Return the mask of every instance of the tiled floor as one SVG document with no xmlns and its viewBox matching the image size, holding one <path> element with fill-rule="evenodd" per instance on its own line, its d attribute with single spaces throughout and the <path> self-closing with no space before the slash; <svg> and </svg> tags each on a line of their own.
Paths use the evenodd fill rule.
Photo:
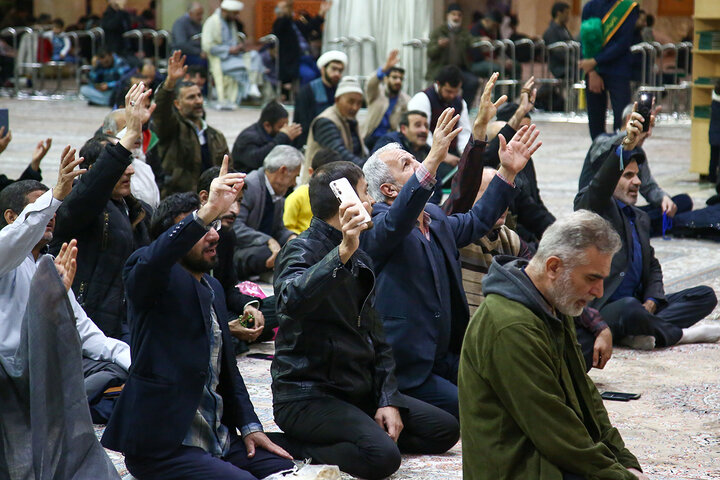
<svg viewBox="0 0 720 480">
<path fill-rule="evenodd" d="M 649 353 L 618 349 L 605 370 L 591 373 L 601 389 L 642 393 L 641 400 L 625 403 L 607 402 L 610 416 L 651 477 L 657 479 L 720 479 L 720 344 L 676 347 Z M 0 172 L 16 177 L 29 161 L 34 145 L 42 138 L 53 137 L 53 146 L 43 165 L 43 173 L 48 184 L 54 183 L 61 150 L 66 143 L 78 148 L 101 123 L 106 110 L 84 106 L 82 102 L 16 100 L 0 99 L 0 108 L 9 108 L 13 141 L 0 158 Z M 571 212 L 583 159 L 590 143 L 586 124 L 545 119 L 538 121 L 544 145 L 534 157 L 543 198 L 550 209 L 558 217 Z M 699 207 L 713 193 L 708 186 L 698 184 L 696 175 L 688 173 L 690 144 L 690 124 L 666 122 L 659 125 L 646 147 L 652 170 L 659 184 L 672 194 L 688 192 Z M 664 271 L 667 290 L 671 291 L 704 282 L 720 293 L 720 251 L 717 244 L 703 241 L 655 239 L 653 244 Z M 446 455 L 437 457 L 407 457 L 393 479 L 456 479 L 462 477 L 459 445 Z M 269 382 L 269 361 L 240 358 L 239 363 L 261 419 L 269 428 L 273 428 Z M 257 109 L 244 109 L 233 112 L 208 111 L 208 123 L 223 131 L 231 145 L 238 132 L 258 117 Z M 718 309 L 705 321 L 717 321 Z"/>
</svg>

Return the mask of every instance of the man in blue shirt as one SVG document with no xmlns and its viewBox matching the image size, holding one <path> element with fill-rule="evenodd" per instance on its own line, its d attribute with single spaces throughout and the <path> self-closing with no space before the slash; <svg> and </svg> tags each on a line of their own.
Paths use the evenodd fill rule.
<svg viewBox="0 0 720 480">
<path fill-rule="evenodd" d="M 641 184 L 638 163 L 645 161 L 645 156 L 635 154 L 641 135 L 643 116 L 633 111 L 626 128 L 627 136 L 610 151 L 588 186 L 580 191 L 575 200 L 575 210 L 588 209 L 600 214 L 612 224 L 620 235 L 623 246 L 613 259 L 610 275 L 604 280 L 604 294 L 589 306 L 598 309 L 610 327 L 615 341 L 635 348 L 649 350 L 655 347 L 666 347 L 681 343 L 716 342 L 720 337 L 720 325 L 694 325 L 712 311 L 718 302 L 711 287 L 699 286 L 666 295 L 664 289 L 662 271 L 650 242 L 650 220 L 646 213 L 635 206 Z"/>
<path fill-rule="evenodd" d="M 586 58 L 579 61 L 579 66 L 586 72 L 588 118 L 590 133 L 592 139 L 605 132 L 605 124 L 608 93 L 611 101 L 614 117 L 613 131 L 619 130 L 622 125 L 622 112 L 624 108 L 631 100 L 631 93 L 630 82 L 632 66 L 632 56 L 630 50 L 633 39 L 633 34 L 638 14 L 637 4 L 633 2 L 629 12 L 616 31 L 593 58 Z M 591 0 L 583 7 L 582 18 L 583 22 L 591 18 L 603 18 L 616 7 L 617 0 Z"/>
</svg>

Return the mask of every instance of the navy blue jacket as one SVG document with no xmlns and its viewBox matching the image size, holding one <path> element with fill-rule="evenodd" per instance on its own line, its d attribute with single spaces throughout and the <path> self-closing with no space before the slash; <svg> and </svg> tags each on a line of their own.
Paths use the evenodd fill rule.
<svg viewBox="0 0 720 480">
<path fill-rule="evenodd" d="M 391 206 L 385 203 L 375 203 L 372 216 L 374 227 L 360 235 L 360 248 L 372 257 L 377 278 L 375 307 L 381 317 L 388 343 L 392 346 L 396 364 L 396 374 L 400 391 L 420 385 L 431 375 L 437 352 L 451 352 L 459 354 L 463 338 L 469 319 L 469 311 L 462 281 L 458 250 L 487 234 L 515 195 L 515 189 L 498 178 L 493 179 L 482 199 L 468 213 L 447 215 L 437 205 L 426 204 L 433 191 L 422 188 L 414 174 L 405 185 Z M 433 273 L 430 261 L 431 251 L 427 241 L 416 225 L 417 219 L 423 209 L 431 215 L 431 237 L 437 238 L 446 261 L 447 269 Z M 451 293 L 452 319 L 450 326 L 437 321 L 441 306 L 434 275 L 448 275 Z"/>
<path fill-rule="evenodd" d="M 603 76 L 612 76 L 630 78 L 632 73 L 632 55 L 630 51 L 633 41 L 634 30 L 638 15 L 638 8 L 635 6 L 622 25 L 610 40 L 594 58 L 597 62 L 596 70 Z M 583 8 L 582 21 L 595 17 L 602 19 L 618 0 L 590 0 Z"/>
<path fill-rule="evenodd" d="M 200 401 L 210 362 L 210 292 L 177 262 L 206 234 L 205 228 L 188 216 L 160 236 L 150 245 L 136 251 L 127 261 L 123 274 L 128 303 L 128 316 L 131 333 L 132 364 L 126 385 L 115 407 L 102 440 L 105 447 L 128 454 L 155 457 L 167 455 L 181 445 L 188 431 Z M 222 332 L 223 343 L 220 379 L 217 392 L 223 397 L 224 410 L 222 421 L 231 431 L 259 421 L 237 367 L 227 323 L 228 316 L 223 289 L 219 282 L 208 275 L 203 276 L 215 292 L 213 304 Z"/>
</svg>

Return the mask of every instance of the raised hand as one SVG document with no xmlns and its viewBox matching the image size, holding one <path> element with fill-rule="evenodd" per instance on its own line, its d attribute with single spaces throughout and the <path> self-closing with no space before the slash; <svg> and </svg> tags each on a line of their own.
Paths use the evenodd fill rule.
<svg viewBox="0 0 720 480">
<path fill-rule="evenodd" d="M 143 124 L 147 123 L 156 107 L 155 104 L 150 105 L 149 97 L 153 90 L 147 89 L 142 81 L 131 86 L 125 98 L 125 108 L 124 112 L 126 123 L 126 135 L 119 141 L 126 149 L 131 150 L 135 148 L 136 141 L 141 137 Z"/>
<path fill-rule="evenodd" d="M 440 116 L 433 132 L 433 144 L 423 164 L 428 171 L 434 175 L 438 166 L 447 156 L 450 147 L 453 141 L 462 130 L 462 127 L 455 128 L 459 120 L 460 116 L 455 114 L 454 108 L 447 108 Z"/>
<path fill-rule="evenodd" d="M 484 140 L 486 135 L 486 128 L 488 124 L 495 116 L 499 107 L 507 101 L 507 96 L 503 95 L 495 102 L 492 101 L 492 95 L 495 84 L 498 78 L 498 73 L 494 72 L 486 83 L 481 98 L 477 116 L 473 126 L 473 137 L 477 140 Z"/>
<path fill-rule="evenodd" d="M 12 139 L 12 135 L 10 130 L 5 131 L 5 127 L 3 126 L 1 127 L 0 128 L 0 153 L 1 153 L 5 150 Z"/>
<path fill-rule="evenodd" d="M 281 132 L 288 136 L 291 141 L 293 141 L 302 134 L 302 126 L 297 123 L 289 123 L 280 129 L 280 133 Z"/>
<path fill-rule="evenodd" d="M 523 117 L 533 109 L 537 93 L 537 89 L 534 88 L 535 82 L 534 76 L 531 76 L 529 80 L 526 82 L 521 90 L 520 104 L 518 110 L 523 112 Z"/>
<path fill-rule="evenodd" d="M 73 283 L 77 267 L 76 261 L 77 253 L 77 241 L 73 239 L 68 243 L 63 243 L 60 251 L 54 261 L 56 268 L 66 290 L 69 291 Z"/>
<path fill-rule="evenodd" d="M 164 83 L 164 87 L 170 90 L 174 89 L 176 83 L 186 75 L 187 67 L 185 64 L 186 56 L 179 50 L 175 50 L 168 60 L 168 64 L 167 77 Z"/>
<path fill-rule="evenodd" d="M 637 102 L 635 102 L 632 114 L 631 115 L 626 126 L 626 136 L 622 143 L 622 148 L 627 151 L 633 150 L 641 140 L 643 132 L 642 131 L 644 118 L 641 114 L 637 112 Z M 651 115 L 651 124 L 654 120 L 654 115 Z"/>
<path fill-rule="evenodd" d="M 199 210 L 197 214 L 204 223 L 208 225 L 229 209 L 233 202 L 237 201 L 237 196 L 243 187 L 245 175 L 244 173 L 228 173 L 229 157 L 225 154 L 221 167 L 219 176 L 212 181 L 208 198 L 208 200 L 203 207 Z"/>
<path fill-rule="evenodd" d="M 58 180 L 53 190 L 53 197 L 61 201 L 71 192 L 74 179 L 88 170 L 84 169 L 74 170 L 83 160 L 83 158 L 75 159 L 76 150 L 67 145 L 64 149 L 61 155 L 61 162 L 58 174 Z"/>
<path fill-rule="evenodd" d="M 339 211 L 341 227 L 343 238 L 339 247 L 339 255 L 342 263 L 344 264 L 348 261 L 359 246 L 359 236 L 361 232 L 368 229 L 370 225 L 367 223 L 362 223 L 365 218 L 360 208 L 369 209 L 369 204 L 365 201 L 362 207 L 356 204 L 345 202 L 340 205 Z"/>
<path fill-rule="evenodd" d="M 524 126 L 517 132 L 508 144 L 503 134 L 499 134 L 499 141 L 500 143 L 499 154 L 501 166 L 499 173 L 509 182 L 513 182 L 515 177 L 525 166 L 532 155 L 538 150 L 542 143 L 536 140 L 539 134 L 536 125 Z"/>
<path fill-rule="evenodd" d="M 400 59 L 399 54 L 399 50 L 395 49 L 390 52 L 388 56 L 385 64 L 382 71 L 386 72 L 390 69 L 398 64 Z"/>
<path fill-rule="evenodd" d="M 40 167 L 40 163 L 51 147 L 52 143 L 52 138 L 48 138 L 43 142 L 42 140 L 37 144 L 32 157 L 31 164 L 31 168 L 36 171 L 38 171 Z"/>
</svg>

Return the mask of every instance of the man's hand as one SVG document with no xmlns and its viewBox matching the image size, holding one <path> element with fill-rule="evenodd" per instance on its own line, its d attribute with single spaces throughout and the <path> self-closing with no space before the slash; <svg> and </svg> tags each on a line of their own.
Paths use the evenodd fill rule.
<svg viewBox="0 0 720 480">
<path fill-rule="evenodd" d="M 100 90 L 101 91 L 107 91 L 109 88 L 108 84 L 104 82 L 95 85 L 96 89 Z"/>
<path fill-rule="evenodd" d="M 332 1 L 323 1 L 320 6 L 318 15 L 322 17 L 324 17 L 330 9 L 332 5 Z"/>
<path fill-rule="evenodd" d="M 397 408 L 392 406 L 378 408 L 374 417 L 376 423 L 387 432 L 394 442 L 397 442 L 399 436 L 403 428 L 403 423 L 399 412 Z"/>
<path fill-rule="evenodd" d="M 180 50 L 175 50 L 168 60 L 167 77 L 164 83 L 164 88 L 172 91 L 175 87 L 176 83 L 184 77 L 187 71 L 187 66 L 185 65 L 186 57 Z"/>
<path fill-rule="evenodd" d="M 228 322 L 228 324 L 230 333 L 235 337 L 248 343 L 252 343 L 259 337 L 263 330 L 264 326 L 249 328 L 242 325 L 239 318 Z"/>
<path fill-rule="evenodd" d="M 0 153 L 1 153 L 5 150 L 12 139 L 12 135 L 10 130 L 5 131 L 5 126 L 1 126 L 3 127 L 0 127 Z"/>
<path fill-rule="evenodd" d="M 590 71 L 588 74 L 588 90 L 593 93 L 601 93 L 605 90 L 603 78 L 595 71 Z"/>
<path fill-rule="evenodd" d="M 437 41 L 438 45 L 442 48 L 444 48 L 448 46 L 450 42 L 450 39 L 446 37 L 439 37 Z"/>
<path fill-rule="evenodd" d="M 76 160 L 75 157 L 76 150 L 67 145 L 61 155 L 61 162 L 58 174 L 58 180 L 53 190 L 53 197 L 61 202 L 71 192 L 74 179 L 88 170 L 82 169 L 75 170 L 75 167 L 82 163 L 83 159 L 82 157 Z"/>
<path fill-rule="evenodd" d="M 526 116 L 534 107 L 537 91 L 534 87 L 535 82 L 534 75 L 525 83 L 521 91 L 520 103 L 512 117 L 508 120 L 507 125 L 516 130 L 518 130 L 523 120 Z"/>
<path fill-rule="evenodd" d="M 666 214 L 670 217 L 674 217 L 677 212 L 677 206 L 670 197 L 666 195 L 663 198 L 661 202 L 661 208 L 662 212 Z"/>
<path fill-rule="evenodd" d="M 473 125 L 473 137 L 475 140 L 484 141 L 486 136 L 486 129 L 488 124 L 495 116 L 499 107 L 507 101 L 507 96 L 503 95 L 495 102 L 492 101 L 492 95 L 495 84 L 498 78 L 498 73 L 494 72 L 486 83 L 481 98 L 477 116 Z"/>
<path fill-rule="evenodd" d="M 626 126 L 626 136 L 622 144 L 622 148 L 627 151 L 630 151 L 634 149 L 642 138 L 642 125 L 644 118 L 637 111 L 637 102 L 635 102 L 633 111 Z"/>
<path fill-rule="evenodd" d="M 462 130 L 462 127 L 455 128 L 459 120 L 460 116 L 455 114 L 454 108 L 448 108 L 441 113 L 433 133 L 433 144 L 430 151 L 423 163 L 426 169 L 434 176 L 439 165 L 447 156 L 450 146 L 453 141 Z"/>
<path fill-rule="evenodd" d="M 516 175 L 524 168 L 530 158 L 542 145 L 541 141 L 535 142 L 540 132 L 534 124 L 530 126 L 524 126 L 517 132 L 508 144 L 505 138 L 502 134 L 498 134 L 500 144 L 499 155 L 501 166 L 498 172 L 508 183 L 513 183 Z"/>
<path fill-rule="evenodd" d="M 613 349 L 613 343 L 612 334 L 609 328 L 606 328 L 601 331 L 595 339 L 593 351 L 593 362 L 592 366 L 599 369 L 603 369 L 611 357 Z"/>
<path fill-rule="evenodd" d="M 228 173 L 229 167 L 229 159 L 228 155 L 224 155 L 222 163 L 218 177 L 213 180 L 211 184 L 207 202 L 198 210 L 197 215 L 207 226 L 229 209 L 233 202 L 235 202 L 239 193 L 243 189 L 245 173 Z"/>
<path fill-rule="evenodd" d="M 262 432 L 255 432 L 246 436 L 243 440 L 245 444 L 248 458 L 253 458 L 255 455 L 256 447 L 259 447 L 271 453 L 273 453 L 281 457 L 291 460 L 293 459 L 291 455 L 282 448 L 274 443 Z"/>
<path fill-rule="evenodd" d="M 302 126 L 297 123 L 289 123 L 281 128 L 279 132 L 283 133 L 289 137 L 291 141 L 293 141 L 302 134 Z"/>
<path fill-rule="evenodd" d="M 128 150 L 133 150 L 137 141 L 142 137 L 142 126 L 149 121 L 152 114 L 156 107 L 156 103 L 148 106 L 149 100 L 152 90 L 146 88 L 143 82 L 131 86 L 125 98 L 125 108 L 124 112 L 126 123 L 126 133 L 119 143 Z"/>
<path fill-rule="evenodd" d="M 275 239 L 271 237 L 268 241 L 268 247 L 271 252 L 271 256 L 265 261 L 266 268 L 270 269 L 274 268 L 275 261 L 282 247 L 280 245 Z"/>
<path fill-rule="evenodd" d="M 643 307 L 651 314 L 655 314 L 655 313 L 657 309 L 657 305 L 652 299 L 648 299 L 643 303 Z"/>
<path fill-rule="evenodd" d="M 77 252 L 77 241 L 73 239 L 68 243 L 63 243 L 60 251 L 54 261 L 57 271 L 62 281 L 66 291 L 69 291 L 73 283 L 77 266 L 76 262 Z"/>
<path fill-rule="evenodd" d="M 51 147 L 52 143 L 52 138 L 48 138 L 43 142 L 42 140 L 37 144 L 32 157 L 31 164 L 31 168 L 36 171 L 39 171 L 41 162 Z"/>
<path fill-rule="evenodd" d="M 365 201 L 362 206 L 345 202 L 339 206 L 339 213 L 342 233 L 343 237 L 339 247 L 339 255 L 342 263 L 346 264 L 359 246 L 359 236 L 361 232 L 369 228 L 368 223 L 362 223 L 364 219 L 364 215 L 360 209 L 362 208 L 369 209 L 369 204 Z"/>
<path fill-rule="evenodd" d="M 591 59 L 580 59 L 578 62 L 578 66 L 586 72 L 584 73 L 589 73 L 594 70 L 597 65 L 597 61 L 593 58 L 589 58 Z"/>
<path fill-rule="evenodd" d="M 638 470 L 633 468 L 629 468 L 628 471 L 629 471 L 635 475 L 638 479 L 639 480 L 650 480 L 649 477 L 644 474 Z"/>
<path fill-rule="evenodd" d="M 393 67 L 398 64 L 400 59 L 399 54 L 399 50 L 395 49 L 389 53 L 384 66 L 382 70 L 386 73 Z"/>
<path fill-rule="evenodd" d="M 229 48 L 229 54 L 232 55 L 236 55 L 240 53 L 244 52 L 245 48 L 243 44 L 238 44 Z"/>
</svg>

